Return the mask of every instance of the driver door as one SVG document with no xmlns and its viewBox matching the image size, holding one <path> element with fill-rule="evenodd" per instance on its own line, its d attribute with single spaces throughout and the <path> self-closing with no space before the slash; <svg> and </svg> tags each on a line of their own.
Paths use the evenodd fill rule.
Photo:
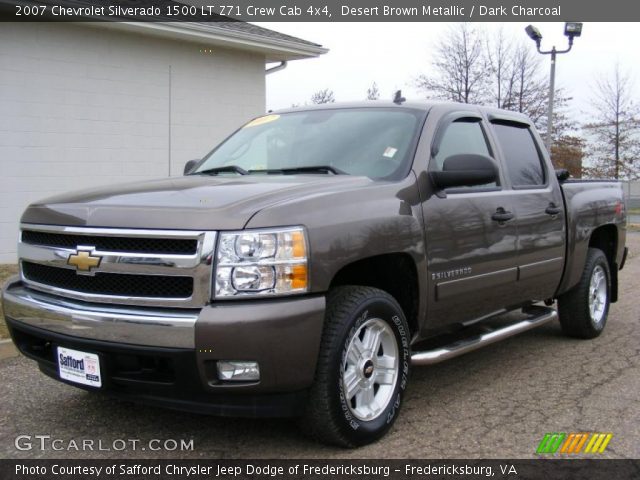
<svg viewBox="0 0 640 480">
<path fill-rule="evenodd" d="M 506 308 L 510 301 L 510 294 L 517 280 L 517 235 L 514 207 L 501 170 L 497 183 L 474 187 L 452 188 L 432 193 L 423 204 L 428 264 L 428 329 L 448 324 L 473 321 Z M 478 154 L 494 158 L 502 171 L 487 131 L 485 120 L 478 114 L 466 112 L 445 115 L 436 129 L 429 165 L 429 171 L 442 169 L 443 162 L 448 156 L 467 153 Z"/>
</svg>

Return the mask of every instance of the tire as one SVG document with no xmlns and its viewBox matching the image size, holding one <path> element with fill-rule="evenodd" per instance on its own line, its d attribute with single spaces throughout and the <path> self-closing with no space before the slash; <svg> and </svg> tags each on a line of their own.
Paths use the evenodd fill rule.
<svg viewBox="0 0 640 480">
<path fill-rule="evenodd" d="M 583 273 L 578 284 L 569 291 L 558 297 L 559 316 L 562 329 L 565 335 L 576 338 L 591 339 L 600 336 L 606 325 L 610 305 L 611 277 L 609 264 L 605 255 L 601 250 L 594 248 L 589 248 Z"/>
<path fill-rule="evenodd" d="M 397 418 L 410 373 L 410 363 L 409 328 L 402 309 L 392 296 L 377 288 L 354 286 L 342 286 L 329 291 L 324 328 L 314 383 L 310 391 L 308 403 L 301 424 L 303 431 L 323 443 L 345 447 L 355 447 L 374 442 L 385 434 Z"/>
</svg>

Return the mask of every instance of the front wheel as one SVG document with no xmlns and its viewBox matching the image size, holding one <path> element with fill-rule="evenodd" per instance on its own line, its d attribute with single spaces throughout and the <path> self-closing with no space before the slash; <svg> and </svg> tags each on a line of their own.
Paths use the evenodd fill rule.
<svg viewBox="0 0 640 480">
<path fill-rule="evenodd" d="M 559 297 L 558 302 L 560 322 L 564 333 L 569 336 L 586 339 L 595 338 L 601 334 L 606 324 L 610 305 L 611 277 L 609 264 L 605 255 L 601 250 L 594 248 L 589 248 L 583 273 L 578 284 L 569 291 Z"/>
<path fill-rule="evenodd" d="M 302 421 L 303 429 L 320 441 L 345 447 L 352 447 L 371 443 L 384 435 L 394 422 L 397 417 L 408 379 L 410 362 L 409 331 L 402 309 L 392 296 L 381 290 L 369 287 L 346 286 L 333 289 L 328 295 L 327 313 L 314 385 L 311 390 L 308 405 Z"/>
</svg>

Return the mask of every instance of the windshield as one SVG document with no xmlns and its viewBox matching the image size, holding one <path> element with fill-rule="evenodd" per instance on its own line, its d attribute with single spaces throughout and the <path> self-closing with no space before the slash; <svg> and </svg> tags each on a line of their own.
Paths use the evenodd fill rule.
<svg viewBox="0 0 640 480">
<path fill-rule="evenodd" d="M 251 174 L 266 173 L 295 173 L 296 169 L 307 169 L 304 173 L 314 173 L 312 167 L 325 167 L 315 173 L 342 173 L 368 176 L 374 178 L 392 178 L 406 175 L 408 159 L 412 152 L 424 112 L 410 109 L 390 108 L 362 108 L 358 109 L 341 109 L 319 110 L 266 115 L 253 120 L 240 129 L 206 157 L 193 174 L 215 171 L 229 173 L 246 171 Z"/>
</svg>

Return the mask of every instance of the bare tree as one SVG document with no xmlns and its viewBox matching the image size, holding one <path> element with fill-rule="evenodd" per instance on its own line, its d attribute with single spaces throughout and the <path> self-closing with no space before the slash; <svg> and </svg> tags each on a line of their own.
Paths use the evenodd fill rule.
<svg viewBox="0 0 640 480">
<path fill-rule="evenodd" d="M 510 88 L 507 101 L 503 108 L 526 114 L 537 124 L 546 113 L 548 102 L 548 81 L 541 68 L 541 58 L 532 50 L 520 42 L 514 49 L 512 60 L 512 70 L 509 77 L 509 84 Z"/>
<path fill-rule="evenodd" d="M 505 36 L 504 30 L 501 27 L 496 36 L 487 41 L 486 49 L 488 73 L 491 75 L 491 98 L 487 99 L 498 108 L 504 108 L 510 101 L 514 86 L 514 77 L 515 70 L 513 67 L 513 49 L 511 44 Z"/>
<path fill-rule="evenodd" d="M 485 58 L 481 32 L 468 24 L 464 23 L 450 29 L 443 37 L 435 47 L 435 57 L 432 63 L 433 74 L 427 75 L 420 75 L 416 80 L 417 87 L 425 92 L 438 98 L 464 103 L 480 103 L 484 100 L 487 75 L 487 62 Z"/>
<path fill-rule="evenodd" d="M 488 83 L 487 88 L 491 93 L 489 102 L 500 108 L 516 111 L 528 115 L 536 124 L 546 112 L 546 108 L 548 96 L 548 84 L 545 76 L 541 68 L 541 58 L 523 42 L 516 42 L 506 37 L 502 28 L 496 36 L 487 40 L 486 53 L 488 68 Z"/>
<path fill-rule="evenodd" d="M 619 179 L 635 180 L 640 178 L 640 106 L 635 100 L 637 95 L 634 82 L 627 72 L 621 71 L 620 66 L 616 65 L 612 73 L 597 80 L 593 87 L 593 96 L 591 103 L 595 118 L 593 122 L 585 125 L 589 139 L 589 150 L 592 154 L 590 167 L 586 170 L 589 176 L 601 176 Z"/>
<path fill-rule="evenodd" d="M 501 29 L 485 41 L 480 39 L 487 36 L 465 23 L 451 29 L 436 47 L 435 59 L 432 64 L 433 75 L 421 75 L 417 80 L 417 86 L 430 94 L 443 99 L 467 103 L 483 103 L 525 114 L 532 120 L 543 135 L 547 131 L 548 84 L 547 71 L 543 66 L 542 59 L 530 45 L 510 37 Z M 574 176 L 581 176 L 584 151 L 584 140 L 577 134 L 578 126 L 570 114 L 569 105 L 572 99 L 561 89 L 555 91 L 553 146 L 551 154 L 552 160 L 557 167 L 568 168 Z"/>
<path fill-rule="evenodd" d="M 553 125 L 552 140 L 552 144 L 558 142 L 562 137 L 570 132 L 575 132 L 579 130 L 579 125 L 570 113 L 570 105 L 573 100 L 573 97 L 568 96 L 563 88 L 559 88 L 555 90 L 554 99 Z M 531 118 L 535 124 L 542 137 L 546 137 L 548 119 L 547 116 L 548 94 L 548 85 L 545 89 L 546 93 L 539 103 L 532 104 L 530 109 L 523 112 Z M 538 110 L 535 109 L 539 106 Z"/>
<path fill-rule="evenodd" d="M 376 100 L 380 98 L 380 93 L 377 85 L 375 81 L 374 81 L 367 91 L 367 100 Z"/>
<path fill-rule="evenodd" d="M 334 103 L 335 99 L 333 91 L 327 88 L 320 90 L 316 91 L 311 97 L 311 102 L 314 104 L 319 104 Z"/>
<path fill-rule="evenodd" d="M 450 30 L 436 47 L 436 55 L 433 65 L 434 75 L 421 75 L 417 81 L 418 87 L 440 98 L 466 103 L 486 103 L 501 108 L 524 113 L 539 126 L 547 123 L 544 119 L 548 103 L 548 82 L 546 73 L 541 66 L 542 58 L 523 41 L 516 41 L 505 34 L 501 28 L 496 35 L 483 42 L 484 33 L 474 29 L 467 24 L 461 24 Z"/>
<path fill-rule="evenodd" d="M 548 84 L 546 73 L 542 67 L 541 57 L 525 42 L 515 42 L 506 37 L 503 30 L 499 30 L 496 36 L 487 41 L 486 55 L 489 68 L 489 90 L 491 94 L 490 102 L 500 108 L 520 112 L 531 118 L 543 135 L 547 128 Z M 554 126 L 551 159 L 556 168 L 567 168 L 573 177 L 580 177 L 582 173 L 582 162 L 584 154 L 584 140 L 575 133 L 579 127 L 569 114 L 568 107 L 572 98 L 567 96 L 562 89 L 556 89 L 554 105 Z"/>
</svg>

